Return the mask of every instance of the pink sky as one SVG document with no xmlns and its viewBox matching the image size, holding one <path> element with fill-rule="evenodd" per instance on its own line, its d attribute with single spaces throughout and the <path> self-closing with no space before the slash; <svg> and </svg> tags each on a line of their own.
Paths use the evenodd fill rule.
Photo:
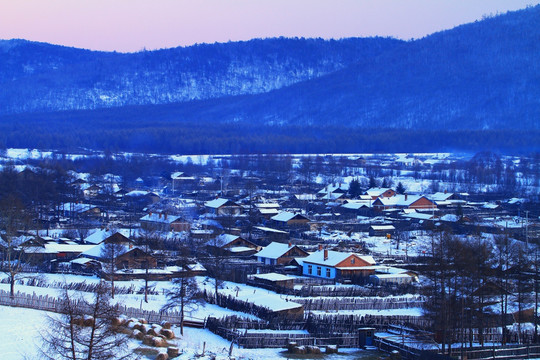
<svg viewBox="0 0 540 360">
<path fill-rule="evenodd" d="M 0 0 L 0 39 L 19 38 L 90 49 L 127 52 L 190 45 L 195 43 L 236 41 L 257 38 L 286 36 L 334 38 L 376 36 L 391 36 L 403 39 L 418 38 L 434 32 L 479 19 L 484 15 L 524 8 L 528 5 L 540 4 L 540 0 L 188 0 Z"/>
</svg>

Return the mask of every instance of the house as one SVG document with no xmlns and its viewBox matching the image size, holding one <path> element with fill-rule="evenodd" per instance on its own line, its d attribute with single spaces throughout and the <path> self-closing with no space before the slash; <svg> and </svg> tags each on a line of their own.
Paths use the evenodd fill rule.
<svg viewBox="0 0 540 360">
<path fill-rule="evenodd" d="M 458 203 L 462 203 L 457 194 L 453 193 L 449 193 L 445 191 L 446 192 L 438 192 L 428 196 L 429 199 L 435 202 L 438 207 L 443 207 L 451 205 Z"/>
<path fill-rule="evenodd" d="M 248 275 L 248 284 L 272 290 L 274 290 L 277 288 L 285 288 L 292 289 L 294 286 L 294 282 L 295 278 L 291 276 L 286 275 L 277 273 L 266 273 L 264 274 L 256 274 Z"/>
<path fill-rule="evenodd" d="M 160 201 L 160 196 L 154 193 L 155 192 L 136 190 L 128 192 L 124 195 L 124 199 L 134 204 L 143 205 L 141 206 L 147 205 L 154 204 Z"/>
<path fill-rule="evenodd" d="M 83 193 L 85 197 L 96 197 L 101 191 L 102 190 L 101 187 L 95 184 L 92 184 L 83 190 Z"/>
<path fill-rule="evenodd" d="M 284 211 L 270 218 L 275 224 L 283 226 L 296 227 L 307 226 L 310 221 L 311 220 L 300 214 Z"/>
<path fill-rule="evenodd" d="M 117 269 L 137 269 L 154 268 L 157 266 L 157 262 L 156 258 L 152 255 L 137 247 L 132 248 L 128 249 L 124 252 L 116 257 L 115 261 Z"/>
<path fill-rule="evenodd" d="M 309 253 L 295 245 L 293 245 L 290 243 L 286 244 L 273 242 L 256 254 L 258 261 L 263 263 L 267 265 L 288 265 L 294 258 L 299 257 L 307 257 Z"/>
<path fill-rule="evenodd" d="M 140 219 L 141 228 L 148 231 L 160 231 L 164 232 L 175 231 L 179 232 L 182 231 L 190 231 L 191 225 L 189 222 L 185 221 L 179 216 L 173 215 L 169 215 L 166 213 L 154 213 L 150 212 L 150 213 L 144 216 Z"/>
<path fill-rule="evenodd" d="M 257 203 L 255 205 L 260 215 L 268 219 L 272 216 L 278 215 L 280 206 L 278 203 Z"/>
<path fill-rule="evenodd" d="M 370 282 L 375 285 L 403 285 L 412 283 L 418 281 L 418 274 L 412 271 L 398 268 L 394 267 L 384 266 L 374 266 L 375 270 L 375 274 L 370 276 Z"/>
<path fill-rule="evenodd" d="M 315 252 L 303 259 L 303 275 L 327 279 L 344 280 L 354 280 L 360 278 L 365 278 L 374 273 L 374 269 L 370 267 L 376 263 L 371 256 L 360 255 L 353 253 L 347 253 L 328 250 L 324 249 L 320 246 L 318 251 Z"/>
<path fill-rule="evenodd" d="M 110 242 L 130 243 L 132 242 L 129 238 L 129 230 L 127 229 L 116 230 L 104 229 L 99 229 L 84 238 L 83 242 L 86 244 L 92 244 L 96 245 L 101 243 L 105 241 Z"/>
<path fill-rule="evenodd" d="M 101 216 L 101 211 L 98 206 L 88 204 L 76 203 L 65 203 L 61 205 L 61 209 L 63 216 L 70 217 L 80 216 L 99 217 Z"/>
<path fill-rule="evenodd" d="M 392 225 L 371 225 L 369 229 L 369 235 L 372 236 L 384 236 L 393 235 L 395 232 L 395 227 Z"/>
<path fill-rule="evenodd" d="M 252 232 L 252 236 L 257 239 L 260 239 L 259 243 L 261 244 L 261 241 L 276 242 L 280 242 L 284 243 L 288 241 L 289 237 L 290 236 L 288 232 L 272 228 L 260 226 L 254 226 Z"/>
<path fill-rule="evenodd" d="M 371 188 L 366 191 L 366 195 L 370 196 L 372 200 L 374 200 L 378 198 L 388 198 L 392 197 L 396 195 L 396 193 L 393 189 L 389 188 L 380 188 L 376 187 L 378 188 Z"/>
<path fill-rule="evenodd" d="M 317 193 L 318 197 L 329 196 L 329 194 L 341 194 L 346 194 L 349 190 L 349 184 L 347 183 L 341 183 L 337 184 L 331 184 L 322 189 Z"/>
<path fill-rule="evenodd" d="M 398 195 L 391 197 L 379 197 L 373 202 L 372 206 L 375 211 L 382 211 L 392 209 L 412 209 L 421 210 L 436 209 L 437 205 L 433 201 L 422 195 L 411 195 L 406 194 L 402 195 Z"/>
<path fill-rule="evenodd" d="M 243 255 L 243 256 L 256 254 L 255 253 L 259 250 L 259 246 L 237 235 L 226 234 L 222 234 L 207 242 L 207 246 L 220 249 L 225 252 L 227 252 L 232 255 Z"/>
<path fill-rule="evenodd" d="M 241 214 L 243 209 L 240 205 L 230 200 L 223 198 L 219 198 L 203 203 L 208 210 L 208 212 L 217 216 L 237 216 Z"/>
</svg>

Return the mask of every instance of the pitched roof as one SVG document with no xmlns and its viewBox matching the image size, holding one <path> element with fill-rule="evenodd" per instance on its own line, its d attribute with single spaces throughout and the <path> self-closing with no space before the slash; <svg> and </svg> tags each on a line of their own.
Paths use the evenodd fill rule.
<svg viewBox="0 0 540 360">
<path fill-rule="evenodd" d="M 267 246 L 257 253 L 256 256 L 261 257 L 272 259 L 276 259 L 282 256 L 288 251 L 296 246 L 296 245 L 289 246 L 288 244 L 280 243 L 276 242 L 272 242 Z"/>
<path fill-rule="evenodd" d="M 369 264 L 376 264 L 372 256 L 360 255 L 352 253 L 336 252 L 338 251 L 327 250 L 328 257 L 325 261 L 324 256 L 325 250 L 320 250 L 311 254 L 307 257 L 303 259 L 304 263 L 312 263 L 318 265 L 323 265 L 325 266 L 334 267 L 340 263 L 344 260 L 353 255 L 365 261 Z"/>
<path fill-rule="evenodd" d="M 366 193 L 367 194 L 371 196 L 379 196 L 388 190 L 393 190 L 390 188 L 385 188 L 375 187 L 367 190 Z"/>
<path fill-rule="evenodd" d="M 217 209 L 218 208 L 225 205 L 233 206 L 237 206 L 239 205 L 227 199 L 223 198 L 219 198 L 209 201 L 205 202 L 204 206 Z"/>
<path fill-rule="evenodd" d="M 284 211 L 272 217 L 271 219 L 276 221 L 287 222 L 295 218 L 300 219 L 305 219 L 309 220 L 304 216 L 300 214 L 291 213 L 291 212 Z"/>
<path fill-rule="evenodd" d="M 149 222 L 162 223 L 169 224 L 181 218 L 180 216 L 163 214 L 157 213 L 150 213 L 140 218 L 140 221 L 145 221 Z"/>
</svg>

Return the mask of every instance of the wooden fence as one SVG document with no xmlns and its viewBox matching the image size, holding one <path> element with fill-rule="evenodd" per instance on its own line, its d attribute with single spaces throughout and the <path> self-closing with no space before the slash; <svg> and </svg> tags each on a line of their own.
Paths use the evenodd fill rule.
<svg viewBox="0 0 540 360">
<path fill-rule="evenodd" d="M 310 333 L 321 335 L 344 333 L 351 333 L 356 332 L 359 327 L 366 327 L 385 328 L 390 325 L 396 325 L 408 327 L 426 329 L 431 325 L 431 321 L 422 317 L 395 315 L 388 316 L 380 315 L 352 315 L 330 314 L 320 314 L 322 315 L 309 314 L 306 327 Z"/>
<path fill-rule="evenodd" d="M 350 334 L 341 334 L 337 336 L 316 337 L 308 333 L 301 333 L 290 331 L 284 331 L 276 332 L 269 328 L 267 323 L 255 320 L 249 320 L 232 317 L 226 317 L 219 319 L 211 317 L 207 319 L 207 328 L 214 333 L 245 348 L 285 348 L 290 342 L 294 342 L 300 346 L 304 346 L 311 345 L 316 346 L 337 345 L 341 347 L 358 347 L 358 336 L 356 333 Z M 290 327 L 302 328 L 304 324 L 297 323 L 297 326 Z M 252 331 L 257 328 L 259 331 Z M 269 331 L 261 331 L 265 329 Z"/>
<path fill-rule="evenodd" d="M 0 305 L 27 308 L 58 313 L 62 313 L 62 300 L 48 295 L 27 294 L 19 292 L 15 293 L 11 298 L 10 293 L 0 289 Z M 161 312 L 150 310 L 145 310 L 119 305 L 117 307 L 118 313 L 129 317 L 146 319 L 149 323 L 158 323 L 162 321 L 168 321 L 174 324 L 179 324 L 181 320 L 180 312 L 175 311 Z M 190 317 L 184 316 L 184 325 L 196 327 L 204 327 L 204 319 Z M 89 313 L 90 309 L 84 301 L 78 300 L 77 307 L 85 309 Z"/>
<path fill-rule="evenodd" d="M 455 357 L 466 358 L 470 360 L 504 359 L 521 359 L 540 358 L 540 345 L 531 345 L 510 345 L 504 346 L 486 347 L 478 349 L 452 349 L 451 357 Z"/>
<path fill-rule="evenodd" d="M 348 297 L 338 298 L 334 297 L 320 298 L 295 298 L 293 301 L 297 303 L 303 304 L 306 311 L 321 311 L 344 310 L 373 310 L 396 309 L 403 309 L 417 307 L 422 307 L 424 303 L 424 298 L 420 296 L 416 296 L 414 297 L 395 297 L 388 299 L 383 298 Z"/>
</svg>

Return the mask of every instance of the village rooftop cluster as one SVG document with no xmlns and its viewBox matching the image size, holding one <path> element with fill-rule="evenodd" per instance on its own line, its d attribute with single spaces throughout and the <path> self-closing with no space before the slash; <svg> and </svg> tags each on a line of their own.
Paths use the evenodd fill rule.
<svg viewBox="0 0 540 360">
<path fill-rule="evenodd" d="M 538 278 L 536 255 L 539 231 L 539 158 L 532 156 L 508 157 L 487 153 L 473 155 L 437 154 L 259 155 L 185 157 L 126 154 L 51 154 L 22 157 L 6 152 L 0 178 L 0 213 L 2 228 L 0 245 L 6 293 L 61 286 L 38 278 L 43 274 L 70 274 L 89 279 L 102 279 L 119 288 L 117 293 L 138 294 L 145 303 L 154 296 L 163 295 L 174 279 L 194 279 L 204 302 L 239 312 L 233 316 L 209 316 L 199 311 L 191 326 L 202 326 L 244 348 L 288 347 L 291 352 L 305 352 L 309 344 L 329 350 L 377 346 L 382 350 L 414 353 L 463 351 L 488 344 L 534 343 L 538 334 L 526 324 L 538 324 L 534 297 Z M 474 288 L 453 286 L 450 278 L 465 282 L 465 275 L 452 266 L 460 262 L 444 249 L 455 244 L 474 243 L 489 253 L 481 273 L 469 279 Z M 467 319 L 458 320 L 447 314 L 459 308 Z M 501 244 L 521 250 L 508 250 L 503 262 Z M 439 301 L 433 294 L 452 293 L 452 297 Z M 450 298 L 461 299 L 462 303 L 450 304 Z"/>
</svg>

